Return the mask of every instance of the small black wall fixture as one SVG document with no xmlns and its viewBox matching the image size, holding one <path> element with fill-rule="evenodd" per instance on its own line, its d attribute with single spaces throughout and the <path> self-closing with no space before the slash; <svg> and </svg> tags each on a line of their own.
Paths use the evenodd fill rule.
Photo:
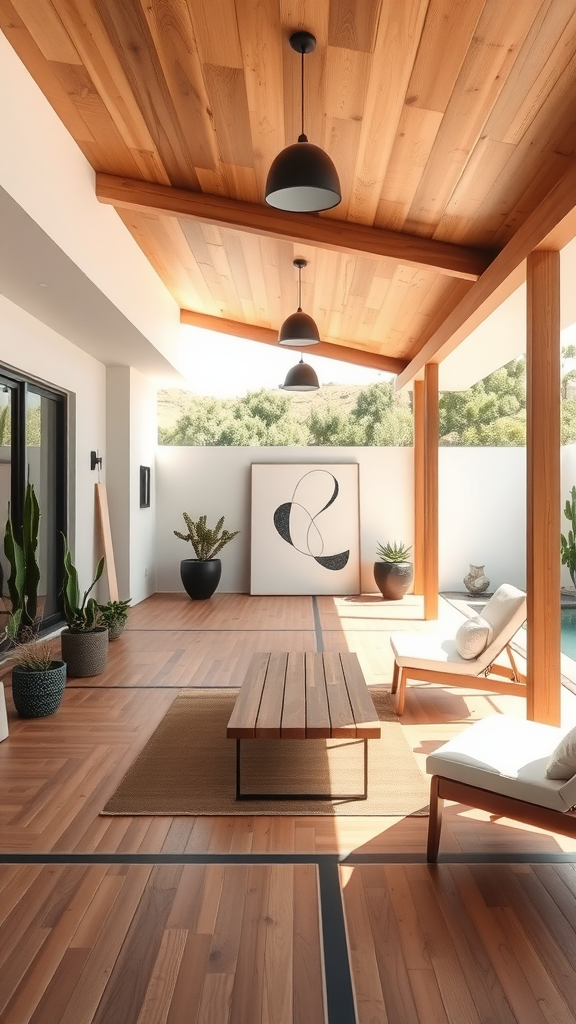
<svg viewBox="0 0 576 1024">
<path fill-rule="evenodd" d="M 140 466 L 140 508 L 146 508 L 150 507 L 150 467 L 146 466 Z"/>
<path fill-rule="evenodd" d="M 94 450 L 90 452 L 90 467 L 93 472 L 97 468 L 102 469 L 102 465 L 103 461 L 102 457 L 98 455 L 98 452 Z"/>
</svg>

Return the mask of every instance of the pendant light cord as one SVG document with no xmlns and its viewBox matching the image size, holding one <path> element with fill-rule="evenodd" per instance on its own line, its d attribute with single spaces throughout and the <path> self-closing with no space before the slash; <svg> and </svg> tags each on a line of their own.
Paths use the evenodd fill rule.
<svg viewBox="0 0 576 1024">
<path fill-rule="evenodd" d="M 308 141 L 304 131 L 304 60 L 305 52 L 302 48 L 301 55 L 301 134 L 298 140 L 300 142 Z"/>
<path fill-rule="evenodd" d="M 301 301 L 301 267 L 298 267 L 298 307 L 297 312 L 302 312 Z"/>
</svg>

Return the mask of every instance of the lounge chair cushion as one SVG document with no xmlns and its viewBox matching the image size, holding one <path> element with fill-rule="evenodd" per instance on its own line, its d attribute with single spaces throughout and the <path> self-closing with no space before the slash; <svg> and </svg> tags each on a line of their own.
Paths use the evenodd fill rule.
<svg viewBox="0 0 576 1024">
<path fill-rule="evenodd" d="M 503 584 L 496 591 L 483 610 L 482 617 L 492 626 L 493 636 L 479 656 L 473 659 L 463 659 L 458 652 L 454 638 L 446 639 L 441 634 L 406 632 L 392 634 L 390 639 L 396 663 L 399 667 L 436 670 L 468 675 L 482 672 L 495 660 L 526 619 L 526 594 L 510 584 Z"/>
<path fill-rule="evenodd" d="M 576 772 L 576 727 L 565 734 L 553 752 L 546 769 L 546 777 L 549 779 L 570 779 Z"/>
<path fill-rule="evenodd" d="M 489 791 L 565 812 L 576 803 L 576 775 L 567 781 L 546 778 L 546 767 L 552 753 L 567 730 L 503 715 L 494 715 L 475 723 L 427 757 L 426 769 L 429 774 L 438 775 Z"/>
<path fill-rule="evenodd" d="M 457 632 L 455 640 L 457 650 L 460 656 L 467 660 L 477 658 L 491 641 L 493 634 L 493 628 L 487 620 L 479 616 L 474 616 L 462 623 Z"/>
</svg>

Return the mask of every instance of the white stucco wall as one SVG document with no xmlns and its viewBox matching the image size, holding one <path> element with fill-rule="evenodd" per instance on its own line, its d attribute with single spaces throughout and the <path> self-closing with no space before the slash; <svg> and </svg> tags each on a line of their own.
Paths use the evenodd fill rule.
<svg viewBox="0 0 576 1024">
<path fill-rule="evenodd" d="M 225 528 L 242 532 L 222 552 L 222 579 L 219 589 L 225 592 L 248 592 L 250 576 L 250 467 L 253 462 L 278 463 L 358 463 L 360 483 L 360 519 L 361 585 L 364 592 L 375 590 L 372 569 L 378 541 L 396 540 L 411 544 L 413 539 L 412 479 L 412 450 L 405 448 L 289 448 L 285 447 L 225 448 L 167 447 L 158 447 L 156 485 L 157 521 L 156 533 L 157 569 L 157 589 L 161 592 L 181 591 L 179 567 L 182 558 L 193 557 L 191 548 L 172 534 L 174 529 L 185 531 L 181 512 L 185 510 L 195 519 L 204 514 L 212 526 L 222 514 L 226 517 Z"/>
<path fill-rule="evenodd" d="M 194 518 L 207 513 L 210 522 L 225 514 L 227 528 L 242 532 L 222 553 L 223 573 L 219 590 L 227 592 L 248 592 L 250 571 L 250 467 L 252 462 L 358 462 L 360 468 L 361 584 L 363 592 L 375 591 L 372 570 L 377 542 L 392 540 L 413 543 L 413 457 L 411 448 L 157 448 L 157 589 L 161 592 L 180 591 L 179 561 L 191 554 L 182 542 L 173 536 L 173 529 L 183 529 L 181 514 L 186 509 Z M 525 448 L 441 448 L 439 466 L 439 561 L 440 590 L 464 591 L 463 579 L 471 563 L 484 564 L 493 589 L 503 582 L 525 587 Z M 574 449 L 574 479 L 576 483 L 576 445 Z"/>
<path fill-rule="evenodd" d="M 526 542 L 526 448 L 474 448 L 439 448 L 439 585 L 441 591 L 460 591 L 464 589 L 463 580 L 471 563 L 485 566 L 485 572 L 491 582 L 491 591 L 505 581 L 524 589 L 526 580 L 525 560 Z"/>
<path fill-rule="evenodd" d="M 157 589 L 156 566 L 156 471 L 155 464 L 157 445 L 157 395 L 155 385 L 132 367 L 130 373 L 130 497 L 131 519 L 130 544 L 130 594 L 133 605 L 154 593 Z M 140 508 L 140 465 L 151 467 L 150 495 L 150 508 Z"/>
<path fill-rule="evenodd" d="M 154 491 L 157 436 L 157 395 L 155 385 L 131 367 L 107 367 L 107 402 L 108 494 L 112 535 L 120 599 L 131 598 L 134 605 L 156 591 L 156 566 L 155 533 L 156 507 Z M 140 464 L 151 467 L 151 503 L 149 508 L 140 508 Z"/>
<path fill-rule="evenodd" d="M 99 539 L 95 515 L 94 484 L 98 481 L 97 473 L 90 470 L 90 451 L 98 449 L 103 457 L 105 467 L 100 479 L 105 479 L 106 455 L 106 430 L 105 415 L 106 375 L 104 366 L 0 294 L 0 364 L 14 368 L 42 382 L 69 393 L 69 523 L 68 532 L 82 586 L 87 587 L 92 579 L 96 556 L 99 552 Z"/>
</svg>

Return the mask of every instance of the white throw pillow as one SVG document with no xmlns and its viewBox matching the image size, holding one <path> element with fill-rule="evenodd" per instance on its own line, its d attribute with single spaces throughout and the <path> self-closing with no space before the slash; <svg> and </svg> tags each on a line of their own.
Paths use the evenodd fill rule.
<svg viewBox="0 0 576 1024">
<path fill-rule="evenodd" d="M 572 728 L 562 739 L 553 752 L 546 769 L 546 777 L 550 779 L 570 779 L 576 772 L 576 728 Z"/>
<path fill-rule="evenodd" d="M 455 640 L 458 653 L 464 660 L 471 660 L 477 658 L 484 650 L 492 640 L 493 630 L 489 622 L 480 616 L 475 616 L 462 623 L 457 632 Z"/>
</svg>

